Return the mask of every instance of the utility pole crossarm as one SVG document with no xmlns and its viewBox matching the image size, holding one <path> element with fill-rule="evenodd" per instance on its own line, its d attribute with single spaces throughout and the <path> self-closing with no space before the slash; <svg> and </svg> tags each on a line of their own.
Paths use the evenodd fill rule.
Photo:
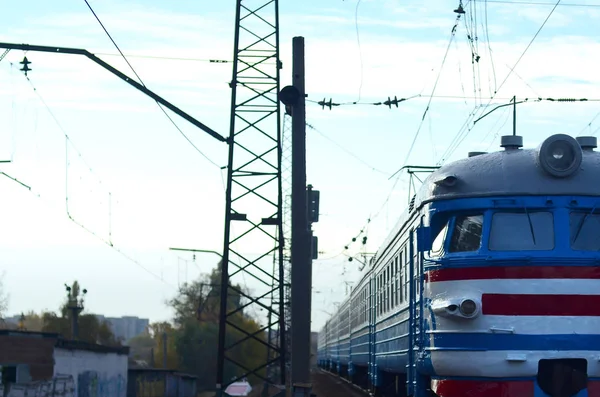
<svg viewBox="0 0 600 397">
<path fill-rule="evenodd" d="M 224 137 L 166 100 L 133 79 L 129 77 L 115 68 L 88 51 L 83 49 L 44 46 L 24 44 L 6 43 L 0 42 L 0 48 L 20 50 L 63 54 L 80 55 L 85 56 L 94 62 L 123 80 L 145 94 L 166 107 L 192 124 L 206 132 L 214 138 L 220 141 L 229 143 L 229 139 Z"/>
</svg>

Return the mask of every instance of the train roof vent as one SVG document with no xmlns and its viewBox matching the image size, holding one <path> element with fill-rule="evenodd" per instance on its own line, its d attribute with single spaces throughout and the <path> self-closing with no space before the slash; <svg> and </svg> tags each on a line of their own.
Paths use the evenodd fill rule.
<svg viewBox="0 0 600 397">
<path fill-rule="evenodd" d="M 575 138 L 583 150 L 589 151 L 593 151 L 593 149 L 597 147 L 597 138 L 593 136 L 581 136 Z"/>
<path fill-rule="evenodd" d="M 472 152 L 468 152 L 468 157 L 471 158 L 469 157 L 474 157 L 480 155 L 487 154 L 487 152 L 481 151 L 476 151 Z"/>
<path fill-rule="evenodd" d="M 505 150 L 514 150 L 518 149 L 523 146 L 523 138 L 522 136 L 514 135 L 510 135 L 506 136 L 502 136 L 501 139 L 501 147 L 505 148 Z"/>
<path fill-rule="evenodd" d="M 409 204 L 409 212 L 411 212 L 414 208 L 416 197 L 416 193 L 412 198 Z"/>
</svg>

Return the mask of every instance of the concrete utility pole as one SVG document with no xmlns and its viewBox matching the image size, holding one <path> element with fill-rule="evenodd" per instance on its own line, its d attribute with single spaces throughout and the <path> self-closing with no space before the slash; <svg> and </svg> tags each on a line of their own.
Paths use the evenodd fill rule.
<svg viewBox="0 0 600 397">
<path fill-rule="evenodd" d="M 304 37 L 293 37 L 293 86 L 284 87 L 280 94 L 280 100 L 291 110 L 292 116 L 292 233 L 291 256 L 291 307 L 292 319 L 291 342 L 291 384 L 293 397 L 310 397 L 312 388 L 310 373 L 310 336 L 311 314 L 311 269 L 312 265 L 311 256 L 311 233 L 309 227 L 307 190 L 306 185 L 306 130 L 305 107 L 305 80 Z"/>
</svg>

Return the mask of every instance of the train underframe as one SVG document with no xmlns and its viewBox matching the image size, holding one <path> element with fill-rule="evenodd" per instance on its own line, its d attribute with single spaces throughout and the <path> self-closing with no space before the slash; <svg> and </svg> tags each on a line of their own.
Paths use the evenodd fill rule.
<svg viewBox="0 0 600 397">
<path fill-rule="evenodd" d="M 554 359 L 550 360 L 540 360 L 537 377 L 503 379 L 468 377 L 431 377 L 420 375 L 421 385 L 411 396 L 416 397 L 563 397 L 600 397 L 600 378 L 588 377 L 587 370 L 587 361 L 583 359 Z M 347 381 L 377 397 L 407 397 L 406 374 L 396 373 L 378 370 L 376 376 L 371 376 L 367 366 L 347 365 L 329 361 L 318 362 L 321 368 Z"/>
</svg>

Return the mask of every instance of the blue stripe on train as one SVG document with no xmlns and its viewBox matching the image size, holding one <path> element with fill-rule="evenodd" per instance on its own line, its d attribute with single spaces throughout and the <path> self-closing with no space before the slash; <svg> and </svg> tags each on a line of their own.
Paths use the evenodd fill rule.
<svg viewBox="0 0 600 397">
<path fill-rule="evenodd" d="M 435 331 L 430 334 L 432 342 L 432 346 L 425 347 L 428 351 L 477 351 L 520 350 L 576 350 L 591 351 L 600 350 L 600 335 L 573 334 L 543 335 L 505 334 L 481 333 L 435 333 Z"/>
</svg>

